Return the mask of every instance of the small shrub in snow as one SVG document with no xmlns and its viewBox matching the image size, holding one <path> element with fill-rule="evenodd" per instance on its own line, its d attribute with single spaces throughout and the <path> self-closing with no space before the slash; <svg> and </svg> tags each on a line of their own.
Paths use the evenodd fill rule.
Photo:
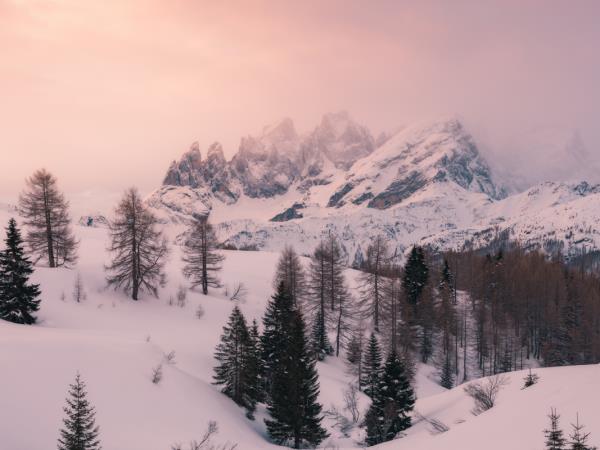
<svg viewBox="0 0 600 450">
<path fill-rule="evenodd" d="M 152 377 L 151 379 L 153 384 L 159 384 L 161 381 L 163 377 L 162 364 L 157 365 L 152 371 Z"/>
<path fill-rule="evenodd" d="M 194 440 L 189 443 L 187 447 L 180 444 L 175 444 L 171 446 L 171 450 L 234 450 L 237 448 L 237 444 L 225 443 L 227 444 L 215 444 L 212 442 L 213 436 L 218 433 L 218 427 L 216 421 L 210 421 L 204 434 L 199 441 Z"/>
<path fill-rule="evenodd" d="M 186 306 L 187 300 L 187 290 L 185 286 L 181 285 L 178 288 L 176 295 L 177 305 L 178 307 L 183 308 Z"/>
<path fill-rule="evenodd" d="M 345 405 L 344 410 L 349 412 L 352 420 L 352 423 L 357 424 L 360 419 L 360 411 L 358 403 L 358 387 L 353 382 L 348 389 L 343 392 L 344 403 Z"/>
<path fill-rule="evenodd" d="M 539 377 L 536 373 L 532 373 L 531 369 L 529 369 L 529 373 L 524 378 L 524 385 L 522 389 L 525 389 L 535 384 L 539 381 Z"/>
<path fill-rule="evenodd" d="M 464 390 L 475 402 L 475 406 L 472 411 L 473 415 L 477 415 L 492 408 L 495 404 L 497 396 L 502 387 L 508 384 L 508 378 L 504 375 L 499 374 L 488 378 L 483 382 L 472 382 L 465 387 Z"/>
<path fill-rule="evenodd" d="M 174 350 L 173 350 L 166 354 L 165 353 L 164 359 L 166 363 L 170 365 L 174 365 L 175 363 L 175 358 L 176 354 Z"/>
<path fill-rule="evenodd" d="M 82 279 L 80 273 L 77 273 L 74 283 L 72 295 L 73 300 L 78 303 L 80 303 L 88 298 L 84 288 Z"/>
<path fill-rule="evenodd" d="M 247 290 L 242 282 L 235 284 L 232 293 L 229 297 L 230 301 L 244 302 L 246 299 L 247 294 Z"/>
<path fill-rule="evenodd" d="M 201 319 L 204 315 L 205 312 L 203 307 L 201 306 L 203 305 L 198 305 L 197 309 L 196 310 L 195 314 L 198 319 Z"/>
</svg>

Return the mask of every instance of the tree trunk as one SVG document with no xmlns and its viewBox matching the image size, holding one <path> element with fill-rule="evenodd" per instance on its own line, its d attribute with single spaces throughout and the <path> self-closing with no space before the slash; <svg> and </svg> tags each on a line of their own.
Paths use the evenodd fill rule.
<svg viewBox="0 0 600 450">
<path fill-rule="evenodd" d="M 43 186 L 44 206 L 44 210 L 46 225 L 46 231 L 48 252 L 49 262 L 49 267 L 54 268 L 56 267 L 56 264 L 54 256 L 54 248 L 52 234 L 52 227 L 51 223 L 50 210 L 48 202 L 48 194 L 45 182 Z"/>
</svg>

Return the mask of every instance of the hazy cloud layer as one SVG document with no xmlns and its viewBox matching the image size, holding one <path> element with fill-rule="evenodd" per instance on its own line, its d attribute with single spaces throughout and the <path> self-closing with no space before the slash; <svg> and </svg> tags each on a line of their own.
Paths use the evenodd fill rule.
<svg viewBox="0 0 600 450">
<path fill-rule="evenodd" d="M 196 139 L 204 148 L 214 140 L 221 141 L 230 157 L 236 149 L 241 135 L 256 133 L 264 125 L 283 116 L 292 116 L 301 132 L 315 125 L 324 111 L 345 109 L 376 132 L 427 117 L 452 113 L 461 115 L 490 152 L 501 159 L 522 151 L 518 136 L 544 128 L 578 129 L 590 152 L 600 148 L 600 87 L 600 1 L 392 1 L 224 2 L 128 0 L 83 1 L 79 0 L 0 0 L 0 194 L 10 197 L 21 189 L 23 178 L 36 167 L 44 166 L 58 174 L 66 190 L 119 189 L 134 183 L 147 190 L 158 185 L 170 160 L 174 159 Z"/>
</svg>

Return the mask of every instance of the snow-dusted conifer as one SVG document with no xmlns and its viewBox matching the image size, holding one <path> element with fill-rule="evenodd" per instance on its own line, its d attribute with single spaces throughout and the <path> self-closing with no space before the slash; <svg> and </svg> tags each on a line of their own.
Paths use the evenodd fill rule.
<svg viewBox="0 0 600 450">
<path fill-rule="evenodd" d="M 277 266 L 274 283 L 275 290 L 282 282 L 290 294 L 292 298 L 294 306 L 298 307 L 302 305 L 307 293 L 307 283 L 304 269 L 300 258 L 292 246 L 286 245 L 281 253 Z"/>
<path fill-rule="evenodd" d="M 92 407 L 87 399 L 87 394 L 85 388 L 85 384 L 81 379 L 80 375 L 77 374 L 74 383 L 70 385 L 69 396 L 66 400 L 67 405 L 63 408 L 66 416 L 63 420 L 64 428 L 60 430 L 60 437 L 58 441 L 58 450 L 100 450 L 101 448 L 99 437 L 99 428 L 95 423 L 95 408 Z"/>
<path fill-rule="evenodd" d="M 379 388 L 382 371 L 381 365 L 382 361 L 380 345 L 375 334 L 371 333 L 370 337 L 365 350 L 363 353 L 362 376 L 360 384 L 363 388 L 363 392 L 372 398 L 376 396 Z"/>
<path fill-rule="evenodd" d="M 12 322 L 22 324 L 34 324 L 37 318 L 32 314 L 38 310 L 40 301 L 38 298 L 40 294 L 39 285 L 29 283 L 29 278 L 33 272 L 32 262 L 25 256 L 20 232 L 14 219 L 10 219 L 7 229 L 5 244 L 6 248 L 0 253 L 0 318 Z"/>
</svg>

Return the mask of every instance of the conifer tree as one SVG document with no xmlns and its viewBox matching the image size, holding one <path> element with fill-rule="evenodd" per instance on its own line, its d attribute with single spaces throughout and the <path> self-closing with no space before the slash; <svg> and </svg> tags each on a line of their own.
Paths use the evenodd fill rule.
<svg viewBox="0 0 600 450">
<path fill-rule="evenodd" d="M 444 358 L 444 360 L 440 374 L 440 385 L 447 389 L 451 389 L 454 385 L 454 372 L 452 366 L 452 362 L 448 353 Z"/>
<path fill-rule="evenodd" d="M 357 377 L 357 383 L 359 390 L 362 390 L 362 384 L 361 384 L 363 372 L 363 358 L 364 336 L 363 329 L 359 326 L 353 330 L 351 337 L 346 348 L 346 362 L 350 373 Z"/>
<path fill-rule="evenodd" d="M 216 274 L 222 269 L 220 263 L 224 260 L 224 256 L 216 252 L 218 244 L 217 238 L 214 229 L 205 216 L 195 217 L 188 233 L 188 238 L 183 242 L 184 264 L 183 274 L 191 281 L 192 287 L 201 286 L 203 294 L 208 295 L 208 287 L 219 288 L 221 284 Z"/>
<path fill-rule="evenodd" d="M 300 258 L 292 246 L 286 245 L 281 254 L 277 265 L 273 288 L 277 289 L 278 285 L 283 282 L 290 294 L 292 298 L 294 306 L 298 307 L 302 305 L 305 299 L 307 292 L 307 283 L 304 269 Z"/>
<path fill-rule="evenodd" d="M 71 230 L 71 220 L 68 212 L 69 204 L 57 187 L 57 179 L 45 169 L 35 171 L 31 177 L 26 180 L 27 188 L 19 197 L 19 212 L 25 218 L 24 222 L 27 227 L 26 240 L 36 262 L 46 257 L 49 267 L 68 266 L 75 263 L 77 259 L 76 251 L 78 244 Z"/>
<path fill-rule="evenodd" d="M 253 360 L 255 351 L 245 319 L 239 308 L 235 306 L 229 318 L 228 322 L 223 328 L 221 340 L 216 349 L 215 358 L 219 364 L 215 367 L 214 384 L 223 386 L 221 391 L 239 405 L 247 409 L 248 417 L 252 418 L 252 414 L 255 409 L 256 401 L 256 394 L 255 390 L 258 374 Z"/>
<path fill-rule="evenodd" d="M 36 319 L 33 313 L 38 311 L 40 302 L 38 298 L 40 294 L 39 285 L 29 283 L 29 278 L 33 272 L 32 262 L 24 255 L 23 243 L 20 232 L 14 219 L 10 219 L 6 232 L 5 248 L 0 254 L 0 318 L 12 322 L 22 324 L 34 324 Z"/>
<path fill-rule="evenodd" d="M 414 407 L 415 396 L 404 366 L 397 354 L 392 350 L 386 361 L 377 392 L 367 413 L 365 419 L 367 435 L 366 441 L 367 445 L 374 445 L 394 439 L 398 433 L 410 427 L 411 423 L 410 413 Z"/>
<path fill-rule="evenodd" d="M 327 330 L 322 310 L 319 309 L 316 314 L 311 332 L 311 347 L 313 355 L 320 361 L 324 361 L 325 357 L 333 354 L 333 349 L 329 341 Z"/>
<path fill-rule="evenodd" d="M 362 379 L 360 383 L 363 388 L 363 392 L 370 397 L 373 398 L 377 395 L 377 390 L 379 389 L 382 370 L 381 365 L 382 361 L 381 354 L 381 350 L 376 335 L 372 332 L 364 352 L 363 361 Z"/>
<path fill-rule="evenodd" d="M 250 341 L 249 350 L 249 355 L 247 361 L 247 370 L 249 382 L 249 395 L 256 403 L 264 401 L 263 382 L 262 352 L 261 347 L 261 340 L 257 321 L 254 319 L 251 327 L 249 331 L 249 337 Z"/>
<path fill-rule="evenodd" d="M 275 294 L 272 297 L 267 306 L 263 320 L 263 333 L 261 337 L 262 367 L 264 392 L 267 400 L 271 393 L 274 369 L 281 363 L 282 357 L 282 353 L 285 348 L 286 335 L 284 331 L 289 328 L 292 318 L 294 309 L 291 296 L 283 283 L 280 283 Z"/>
<path fill-rule="evenodd" d="M 159 286 L 164 286 L 166 278 L 164 270 L 165 260 L 168 254 L 167 242 L 162 233 L 156 229 L 158 220 L 143 203 L 140 195 L 135 187 L 127 190 L 115 211 L 116 217 L 110 224 L 110 234 L 111 242 L 108 249 L 113 255 L 112 262 L 104 268 L 108 272 L 107 283 L 116 289 L 121 288 L 130 293 L 133 300 L 138 300 L 140 291 L 146 290 L 156 296 Z"/>
<path fill-rule="evenodd" d="M 414 245 L 407 260 L 405 267 L 403 281 L 403 289 L 405 293 L 407 302 L 414 306 L 416 306 L 427 283 L 429 270 L 426 263 L 424 251 L 422 247 Z"/>
<path fill-rule="evenodd" d="M 319 391 L 318 376 L 315 366 L 315 361 L 309 353 L 306 342 L 304 322 L 300 311 L 292 311 L 292 319 L 288 328 L 281 330 L 286 338 L 283 340 L 282 357 L 279 364 L 274 368 L 272 390 L 268 408 L 271 418 L 265 421 L 269 435 L 278 444 L 290 444 L 297 449 L 307 444 L 315 447 L 327 436 L 327 432 L 321 427 L 322 417 L 321 413 L 322 407 L 317 401 Z"/>
<path fill-rule="evenodd" d="M 570 439 L 569 443 L 570 447 L 570 450 L 597 450 L 597 447 L 591 446 L 588 444 L 589 432 L 585 432 L 582 430 L 586 427 L 579 423 L 578 413 L 575 424 L 571 424 L 572 428 L 572 432 L 569 437 Z"/>
<path fill-rule="evenodd" d="M 543 431 L 546 439 L 545 445 L 547 450 L 565 450 L 566 441 L 563 435 L 563 431 L 559 427 L 559 422 L 560 416 L 557 412 L 556 409 L 552 408 L 550 413 L 548 416 L 550 420 L 550 428 Z"/>
<path fill-rule="evenodd" d="M 92 407 L 87 399 L 87 394 L 85 388 L 85 384 L 78 373 L 73 384 L 70 385 L 69 396 L 66 400 L 67 405 L 64 409 L 66 416 L 63 420 L 64 424 L 64 428 L 60 430 L 60 437 L 58 441 L 58 450 L 100 450 L 101 448 L 99 437 L 99 428 L 95 423 L 95 408 Z"/>
</svg>

